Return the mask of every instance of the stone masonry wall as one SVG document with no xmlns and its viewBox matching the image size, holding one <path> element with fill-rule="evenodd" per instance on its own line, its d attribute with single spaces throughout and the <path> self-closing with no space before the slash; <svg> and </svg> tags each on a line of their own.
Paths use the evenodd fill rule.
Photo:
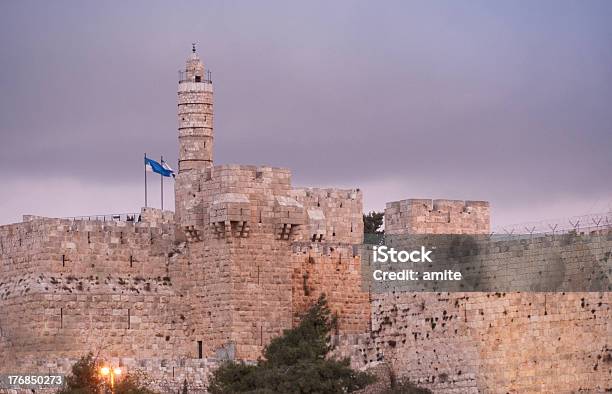
<svg viewBox="0 0 612 394">
<path fill-rule="evenodd" d="M 444 235 L 438 234 L 385 235 L 385 245 L 396 250 L 412 250 L 424 247 L 431 252 L 432 263 L 372 263 L 372 247 L 364 248 L 362 259 L 365 268 L 389 270 L 443 271 L 448 269 L 461 272 L 462 281 L 372 281 L 372 291 L 377 292 L 393 290 L 404 291 L 591 291 L 612 291 L 612 233 L 605 229 L 583 233 L 572 232 L 563 234 L 502 236 L 453 234 Z"/>
<path fill-rule="evenodd" d="M 297 240 L 302 241 L 313 241 L 321 242 L 321 240 L 334 243 L 359 244 L 363 242 L 363 213 L 362 209 L 363 203 L 362 192 L 358 189 L 339 189 L 329 188 L 325 189 L 311 188 L 300 188 L 291 190 L 290 195 L 303 205 L 309 220 L 308 225 L 304 227 Z"/>
<path fill-rule="evenodd" d="M 361 367 L 383 362 L 389 363 L 398 376 L 405 377 L 439 393 L 464 393 L 469 392 L 516 393 L 602 392 L 612 390 L 610 377 L 612 373 L 612 347 L 610 343 L 612 292 L 404 292 L 391 290 L 381 294 L 372 294 L 372 329 L 368 336 L 344 336 L 338 354 L 351 357 L 354 364 Z M 612 260 L 612 231 L 600 231 L 590 234 L 570 234 L 493 242 L 484 257 L 487 272 L 500 272 L 496 267 L 517 266 L 516 277 L 530 276 L 538 278 L 537 268 L 531 270 L 527 263 L 537 267 L 539 257 L 553 263 L 553 268 L 561 273 L 555 277 L 555 272 L 544 272 L 561 285 L 565 283 L 571 290 L 587 289 L 595 282 L 607 281 L 609 289 Z M 561 263 L 550 260 L 551 256 L 562 257 Z"/>
<path fill-rule="evenodd" d="M 370 313 L 370 306 L 369 293 L 362 290 L 361 258 L 356 248 L 351 245 L 331 244 L 321 245 L 308 243 L 300 244 L 296 242 L 293 246 L 293 299 L 294 325 L 298 324 L 300 318 L 317 300 L 321 294 L 325 294 L 330 308 L 338 317 L 338 331 L 347 334 L 364 333 L 369 329 Z"/>
<path fill-rule="evenodd" d="M 407 293 L 374 295 L 372 306 L 372 333 L 368 336 L 344 338 L 344 355 L 350 355 L 355 366 L 374 365 L 382 360 L 388 362 L 398 376 L 407 378 L 438 393 L 541 393 L 602 392 L 611 390 L 612 350 L 609 341 L 612 297 L 609 292 L 601 293 Z"/>
<path fill-rule="evenodd" d="M 0 240 L 3 248 L 0 263 L 0 331 L 1 335 L 0 371 L 48 371 L 47 363 L 63 358 L 73 360 L 90 351 L 97 352 L 104 357 L 143 359 L 184 358 L 195 357 L 195 347 L 189 337 L 190 303 L 180 291 L 180 275 L 173 275 L 177 264 L 183 264 L 179 259 L 170 257 L 175 251 L 172 217 L 145 210 L 141 216 L 142 222 L 125 222 L 79 221 L 38 218 L 22 223 L 0 227 Z"/>
<path fill-rule="evenodd" d="M 276 197 L 286 197 L 290 188 L 290 173 L 286 170 L 252 166 L 216 166 L 202 173 L 197 188 L 196 197 L 200 202 L 193 214 L 198 219 L 190 232 L 196 235 L 189 244 L 189 258 L 194 274 L 191 292 L 197 300 L 194 305 L 194 313 L 200 317 L 194 328 L 199 340 L 203 340 L 204 352 L 208 356 L 249 359 L 256 359 L 261 353 L 262 347 L 272 338 L 291 326 L 291 283 L 289 279 L 291 275 L 289 240 L 277 240 L 278 224 L 275 217 Z"/>
<path fill-rule="evenodd" d="M 291 190 L 291 196 L 305 207 L 307 222 L 298 232 L 292 245 L 293 286 L 293 323 L 297 324 L 301 315 L 315 302 L 321 294 L 325 293 L 331 310 L 338 315 L 338 331 L 345 333 L 362 333 L 367 330 L 369 321 L 369 294 L 361 290 L 361 258 L 357 246 L 363 241 L 362 194 L 359 189 L 327 189 L 304 188 Z"/>
<path fill-rule="evenodd" d="M 408 199 L 386 203 L 385 216 L 385 233 L 390 234 L 487 234 L 490 230 L 490 214 L 489 203 L 484 201 L 441 200 L 419 199 Z"/>
</svg>

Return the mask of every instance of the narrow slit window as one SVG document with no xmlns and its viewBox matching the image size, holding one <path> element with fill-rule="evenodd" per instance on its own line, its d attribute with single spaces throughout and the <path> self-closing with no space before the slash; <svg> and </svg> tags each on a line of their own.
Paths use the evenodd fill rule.
<svg viewBox="0 0 612 394">
<path fill-rule="evenodd" d="M 201 340 L 197 341 L 198 354 L 198 358 L 201 359 L 203 358 L 203 344 Z"/>
</svg>

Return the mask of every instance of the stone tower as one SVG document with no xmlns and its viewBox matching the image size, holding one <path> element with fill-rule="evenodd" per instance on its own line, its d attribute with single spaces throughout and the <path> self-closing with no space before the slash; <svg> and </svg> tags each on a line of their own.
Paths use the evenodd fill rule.
<svg viewBox="0 0 612 394">
<path fill-rule="evenodd" d="M 210 72 L 206 70 L 196 51 L 195 44 L 193 44 L 192 51 L 187 59 L 185 69 L 179 72 L 178 95 L 178 126 L 179 148 L 179 172 L 176 178 L 175 187 L 175 209 L 177 222 L 185 230 L 192 230 L 196 224 L 201 224 L 202 220 L 201 213 L 197 208 L 202 202 L 195 196 L 200 187 L 200 178 L 205 170 L 212 167 L 213 161 L 213 88 Z"/>
<path fill-rule="evenodd" d="M 205 68 L 198 55 L 194 44 L 191 53 L 186 62 L 185 70 L 179 72 L 178 100 L 179 142 L 179 172 L 188 171 L 194 169 L 203 169 L 212 165 L 213 155 L 213 87 L 209 72 Z"/>
</svg>

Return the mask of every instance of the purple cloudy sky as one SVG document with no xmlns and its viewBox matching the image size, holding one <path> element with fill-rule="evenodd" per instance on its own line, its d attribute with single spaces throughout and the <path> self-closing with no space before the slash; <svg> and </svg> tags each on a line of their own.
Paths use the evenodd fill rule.
<svg viewBox="0 0 612 394">
<path fill-rule="evenodd" d="M 267 164 L 292 168 L 296 185 L 359 187 L 365 192 L 365 209 L 382 209 L 386 201 L 408 198 L 482 199 L 492 201 L 494 225 L 608 211 L 612 206 L 612 1 L 554 1 L 292 2 L 188 2 L 0 1 L 0 114 L 0 223 L 17 222 L 24 213 L 59 216 L 138 211 L 142 203 L 142 152 L 165 156 L 173 166 L 177 159 L 176 104 L 177 73 L 195 40 L 216 85 L 215 163 Z M 150 183 L 151 203 L 159 206 L 158 181 Z M 167 205 L 173 204 L 169 180 L 166 195 Z"/>
</svg>

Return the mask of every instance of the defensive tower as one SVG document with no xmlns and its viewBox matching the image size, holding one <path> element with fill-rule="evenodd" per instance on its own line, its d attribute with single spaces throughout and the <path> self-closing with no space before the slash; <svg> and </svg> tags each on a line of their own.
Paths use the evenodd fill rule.
<svg viewBox="0 0 612 394">
<path fill-rule="evenodd" d="M 210 71 L 206 70 L 196 51 L 195 43 L 193 44 L 191 53 L 187 59 L 185 69 L 179 71 L 178 94 L 178 127 L 179 149 L 179 172 L 176 178 L 175 187 L 175 208 L 177 224 L 192 235 L 196 225 L 202 225 L 201 201 L 196 196 L 200 189 L 200 179 L 205 170 L 212 168 L 213 158 L 213 88 Z"/>
<path fill-rule="evenodd" d="M 206 70 L 196 51 L 195 44 L 193 44 L 192 51 L 186 62 L 185 70 L 179 71 L 178 99 L 179 163 L 179 172 L 188 171 L 194 169 L 203 169 L 212 165 L 213 155 L 213 88 L 210 71 Z"/>
</svg>

